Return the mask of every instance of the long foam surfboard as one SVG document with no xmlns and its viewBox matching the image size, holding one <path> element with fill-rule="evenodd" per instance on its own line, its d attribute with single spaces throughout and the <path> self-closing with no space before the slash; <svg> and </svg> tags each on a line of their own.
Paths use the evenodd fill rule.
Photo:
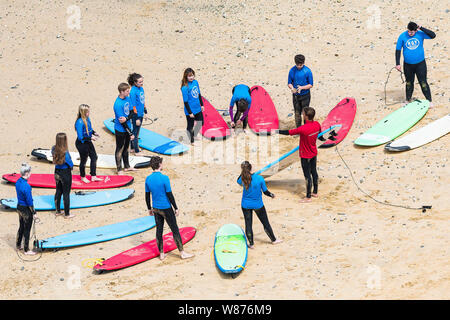
<svg viewBox="0 0 450 320">
<path fill-rule="evenodd" d="M 251 130 L 257 134 L 270 134 L 271 131 L 279 129 L 279 121 L 277 112 L 274 104 L 270 96 L 264 88 L 260 86 L 253 86 L 251 89 L 251 97 L 252 101 L 250 110 L 248 114 L 248 123 Z"/>
<path fill-rule="evenodd" d="M 113 189 L 115 190 L 99 191 L 88 191 L 84 192 L 80 191 L 70 194 L 70 208 L 72 209 L 92 207 L 106 205 L 126 200 L 132 197 L 134 193 L 134 189 Z M 34 207 L 36 211 L 46 211 L 55 210 L 54 194 L 50 195 L 33 196 Z M 15 209 L 17 208 L 17 198 L 10 198 L 8 199 L 2 199 L 0 203 L 8 208 Z M 63 200 L 61 200 L 61 209 L 64 208 Z"/>
<path fill-rule="evenodd" d="M 159 251 L 156 243 L 156 239 L 150 241 L 118 254 L 105 260 L 100 264 L 94 265 L 94 270 L 99 271 L 109 271 L 116 270 L 132 266 L 159 256 Z M 184 227 L 179 229 L 183 244 L 184 244 L 191 240 L 196 235 L 196 229 L 192 227 Z M 173 250 L 177 248 L 171 232 L 163 236 L 163 249 L 165 253 Z"/>
<path fill-rule="evenodd" d="M 354 144 L 362 146 L 375 146 L 384 144 L 396 138 L 408 130 L 418 122 L 425 115 L 429 108 L 429 101 L 425 100 L 416 100 L 403 106 L 390 114 L 378 122 L 354 141 Z"/>
<path fill-rule="evenodd" d="M 202 96 L 204 108 L 203 116 L 204 118 L 204 122 L 201 131 L 202 135 L 207 138 L 213 140 L 225 139 L 231 135 L 231 131 L 228 125 L 220 114 L 209 102 L 209 101 Z"/>
<path fill-rule="evenodd" d="M 333 125 L 341 123 L 342 127 L 332 141 L 329 139 L 320 145 L 320 148 L 326 148 L 331 147 L 336 145 L 344 139 L 347 135 L 350 130 L 354 120 L 356 113 L 357 108 L 355 99 L 347 97 L 341 100 L 329 113 L 326 118 L 321 125 L 322 128 L 327 128 Z"/>
<path fill-rule="evenodd" d="M 96 177 L 103 179 L 103 181 L 92 181 L 89 183 L 85 183 L 81 181 L 81 175 L 72 175 L 72 189 L 82 189 L 86 190 L 93 189 L 102 189 L 123 187 L 132 183 L 134 179 L 132 176 L 126 175 L 99 175 Z M 54 174 L 31 174 L 30 178 L 28 179 L 28 183 L 33 187 L 52 188 L 56 188 L 56 184 Z M 2 176 L 3 179 L 11 183 L 16 183 L 21 176 L 22 175 L 14 173 L 12 174 L 6 174 Z M 90 180 L 92 178 L 89 176 L 85 176 Z"/>
<path fill-rule="evenodd" d="M 112 169 L 116 169 L 115 155 L 97 154 L 98 158 L 96 164 L 98 168 Z M 136 168 L 142 168 L 149 167 L 150 163 L 151 157 L 143 156 L 131 156 L 130 154 L 129 159 L 130 166 Z M 50 149 L 44 149 L 38 148 L 32 150 L 31 154 L 37 158 L 46 160 L 52 163 L 53 159 Z M 79 166 L 80 162 L 80 157 L 78 152 L 70 152 L 71 157 L 73 162 L 75 166 Z M 89 158 L 85 166 L 90 167 L 90 161 Z"/>
<path fill-rule="evenodd" d="M 449 133 L 450 131 L 450 114 L 449 114 L 437 120 L 432 122 L 425 126 L 405 136 L 386 145 L 385 149 L 389 151 L 404 151 L 413 149 L 422 146 L 435 140 Z"/>
<path fill-rule="evenodd" d="M 246 237 L 241 227 L 235 224 L 225 224 L 217 232 L 215 236 L 214 247 L 214 256 L 217 267 L 224 273 L 237 273 L 244 270 L 247 259 L 248 249 Z"/>
<path fill-rule="evenodd" d="M 37 246 L 39 248 L 46 249 L 70 247 L 85 245 L 107 241 L 121 238 L 143 232 L 152 228 L 155 226 L 155 220 L 153 215 L 114 224 L 69 233 L 53 237 L 38 241 Z"/>
<path fill-rule="evenodd" d="M 269 177 L 288 167 L 293 163 L 299 160 L 298 152 L 299 150 L 299 145 L 294 148 L 280 157 L 280 158 L 272 162 L 266 166 L 256 172 L 256 174 L 259 174 L 264 177 Z M 317 137 L 322 139 L 317 141 L 317 145 L 319 148 L 321 144 L 330 139 L 339 132 L 342 126 L 340 124 L 334 125 L 322 131 Z"/>
<path fill-rule="evenodd" d="M 152 131 L 145 128 L 141 127 L 139 135 L 139 146 L 150 151 L 161 154 L 166 155 L 174 155 L 183 153 L 188 151 L 189 147 L 176 141 Z M 107 129 L 113 133 L 115 133 L 114 126 L 114 118 L 110 118 L 106 120 L 105 119 L 104 124 Z"/>
</svg>

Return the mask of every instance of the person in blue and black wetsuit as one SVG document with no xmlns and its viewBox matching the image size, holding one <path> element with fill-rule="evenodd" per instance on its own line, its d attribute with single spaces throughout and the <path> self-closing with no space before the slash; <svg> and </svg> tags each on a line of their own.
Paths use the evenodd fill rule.
<svg viewBox="0 0 450 320">
<path fill-rule="evenodd" d="M 129 160 L 129 152 L 128 152 L 130 141 L 134 141 L 134 136 L 132 132 L 132 125 L 130 120 L 133 116 L 133 112 L 129 96 L 130 90 L 130 86 L 126 83 L 121 83 L 118 87 L 119 95 L 116 99 L 113 107 L 115 116 L 114 125 L 116 144 L 115 157 L 118 175 L 122 175 L 123 171 L 135 171 L 135 169 L 130 167 Z M 123 159 L 124 169 L 122 169 L 122 161 Z"/>
<path fill-rule="evenodd" d="M 242 122 L 244 131 L 244 133 L 248 123 L 248 113 L 249 113 L 252 101 L 250 88 L 244 84 L 240 84 L 233 87 L 232 92 L 232 96 L 229 107 L 229 112 L 231 120 L 231 127 L 236 129 L 236 125 L 240 125 Z M 233 109 L 236 104 L 237 110 L 236 114 L 233 114 Z"/>
<path fill-rule="evenodd" d="M 72 175 L 73 163 L 68 148 L 67 137 L 65 133 L 58 133 L 56 136 L 56 141 L 55 146 L 52 147 L 52 152 L 53 162 L 55 165 L 55 170 L 54 174 L 56 185 L 56 190 L 54 199 L 55 205 L 55 216 L 61 215 L 60 207 L 61 197 L 63 197 L 64 205 L 64 214 L 65 218 L 72 218 L 76 216 L 70 213 L 70 193 L 72 185 Z"/>
<path fill-rule="evenodd" d="M 90 159 L 90 169 L 91 181 L 103 181 L 103 179 L 96 177 L 96 170 L 97 156 L 95 148 L 92 142 L 99 138 L 99 135 L 92 128 L 90 117 L 90 107 L 85 104 L 80 104 L 78 112 L 77 119 L 75 123 L 75 129 L 77 134 L 77 138 L 75 144 L 80 156 L 80 172 L 81 180 L 85 183 L 91 182 L 86 177 L 85 169 L 88 156 Z"/>
<path fill-rule="evenodd" d="M 429 85 L 427 81 L 427 68 L 424 51 L 423 43 L 425 39 L 434 39 L 437 35 L 432 31 L 420 26 L 413 22 L 408 22 L 407 31 L 403 32 L 399 37 L 397 41 L 395 54 L 396 66 L 397 70 L 401 71 L 400 59 L 402 48 L 403 52 L 404 61 L 403 65 L 406 82 L 406 101 L 408 104 L 411 100 L 414 89 L 414 82 L 416 74 L 425 98 L 430 102 L 430 108 L 432 99 Z"/>
<path fill-rule="evenodd" d="M 138 144 L 138 140 L 139 134 L 144 118 L 144 114 L 147 114 L 147 110 L 145 100 L 145 95 L 143 85 L 143 77 L 139 74 L 133 73 L 129 75 L 127 80 L 131 88 L 129 96 L 131 101 L 131 105 L 134 112 L 132 119 L 132 124 L 133 128 L 132 132 L 135 138 L 131 143 L 131 150 L 135 152 L 135 153 L 139 153 L 140 151 Z"/>
<path fill-rule="evenodd" d="M 32 194 L 32 189 L 27 181 L 31 175 L 31 168 L 27 163 L 23 163 L 20 170 L 21 176 L 16 183 L 15 186 L 17 197 L 18 202 L 17 207 L 17 211 L 19 215 L 19 227 L 16 240 L 16 247 L 17 251 L 22 250 L 22 240 L 24 240 L 24 244 L 23 248 L 25 255 L 33 255 L 37 253 L 29 248 L 29 241 L 33 220 L 37 219 L 37 215 L 34 206 Z"/>
<path fill-rule="evenodd" d="M 268 219 L 266 210 L 262 198 L 262 193 L 274 199 L 275 195 L 268 190 L 263 177 L 257 174 L 251 174 L 252 166 L 248 161 L 244 161 L 241 165 L 241 174 L 236 182 L 243 187 L 241 206 L 244 215 L 245 225 L 245 231 L 249 244 L 249 248 L 254 248 L 252 224 L 252 211 L 254 210 L 257 216 L 263 225 L 265 231 L 274 245 L 283 241 L 276 238 Z"/>
<path fill-rule="evenodd" d="M 290 69 L 288 76 L 288 86 L 291 91 L 293 95 L 293 103 L 295 115 L 296 128 L 302 126 L 302 111 L 304 107 L 309 107 L 311 99 L 310 89 L 313 87 L 313 76 L 310 68 L 305 65 L 305 56 L 301 54 L 294 56 L 295 66 Z"/>
<path fill-rule="evenodd" d="M 182 259 L 192 258 L 194 255 L 184 251 L 181 237 L 176 220 L 176 216 L 178 216 L 179 211 L 172 193 L 169 177 L 163 174 L 162 173 L 163 167 L 162 163 L 163 159 L 155 155 L 150 161 L 150 164 L 154 172 L 145 179 L 145 197 L 149 215 L 154 215 L 156 224 L 156 238 L 157 244 L 160 254 L 160 258 L 162 261 L 165 257 L 163 249 L 163 231 L 164 221 L 166 221 L 172 231 L 174 240 L 180 253 Z"/>
<path fill-rule="evenodd" d="M 187 123 L 187 132 L 192 146 L 194 142 L 194 139 L 198 133 L 201 129 L 204 121 L 203 114 L 204 109 L 203 102 L 198 82 L 195 78 L 195 72 L 192 68 L 188 68 L 184 71 L 181 83 L 181 88 L 182 96 L 184 104 L 184 112 L 186 117 Z"/>
</svg>

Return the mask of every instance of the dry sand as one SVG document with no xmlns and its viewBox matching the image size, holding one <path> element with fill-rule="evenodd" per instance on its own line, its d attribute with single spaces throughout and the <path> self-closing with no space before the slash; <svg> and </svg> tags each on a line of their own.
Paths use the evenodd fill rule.
<svg viewBox="0 0 450 320">
<path fill-rule="evenodd" d="M 186 127 L 179 84 L 184 67 L 194 67 L 203 94 L 217 108 L 225 108 L 229 102 L 232 86 L 239 83 L 264 85 L 274 101 L 284 128 L 293 127 L 291 95 L 285 83 L 295 54 L 303 53 L 315 77 L 311 106 L 316 108 L 318 121 L 322 121 L 333 106 L 346 96 L 355 97 L 358 107 L 357 117 L 348 136 L 338 147 L 351 169 L 358 185 L 378 200 L 411 206 L 434 205 L 427 213 L 377 204 L 360 193 L 334 148 L 319 151 L 320 197 L 310 204 L 299 204 L 305 190 L 299 162 L 267 180 L 268 188 L 277 195 L 275 199 L 264 198 L 274 232 L 284 243 L 272 246 L 255 216 L 255 247 L 249 254 L 246 270 L 235 279 L 222 275 L 215 266 L 212 251 L 215 232 L 224 223 L 244 224 L 240 208 L 241 188 L 234 182 L 239 174 L 239 157 L 231 164 L 212 163 L 210 158 L 188 164 L 197 146 L 181 158 L 165 158 L 166 167 L 180 211 L 179 226 L 196 226 L 198 235 L 184 247 L 196 257 L 183 262 L 175 250 L 162 262 L 156 259 L 116 272 L 97 275 L 81 265 L 85 259 L 107 257 L 154 238 L 155 230 L 113 241 L 43 254 L 37 262 L 22 262 L 14 250 L 18 219 L 15 211 L 2 209 L 0 229 L 2 272 L 0 276 L 0 299 L 450 299 L 450 248 L 448 136 L 415 150 L 397 154 L 387 154 L 381 146 L 367 149 L 355 147 L 352 142 L 378 120 L 401 105 L 385 106 L 383 89 L 387 74 L 394 64 L 394 49 L 397 38 L 411 19 L 437 32 L 437 39 L 425 41 L 429 80 L 435 105 L 414 129 L 448 114 L 449 95 L 448 46 L 449 9 L 443 1 L 311 1 L 206 1 L 42 1 L 38 2 L 1 0 L 0 5 L 1 44 L 0 51 L 0 97 L 2 111 L 0 173 L 17 172 L 21 162 L 29 161 L 35 173 L 53 173 L 53 166 L 30 157 L 31 149 L 52 147 L 56 132 L 65 131 L 69 136 L 70 150 L 75 151 L 73 126 L 78 104 L 89 103 L 94 129 L 101 133 L 101 139 L 95 142 L 97 153 L 114 153 L 114 137 L 103 129 L 102 120 L 111 116 L 117 86 L 131 72 L 142 73 L 150 117 L 158 118 L 149 128 L 165 135 Z M 60 234 L 127 220 L 146 215 L 144 181 L 150 170 L 134 172 L 136 193 L 134 199 L 114 205 L 73 211 L 77 217 L 72 220 L 56 219 L 51 212 L 41 212 L 37 233 L 40 239 Z M 405 91 L 395 71 L 389 83 L 388 102 L 402 101 Z M 67 11 L 72 5 L 79 6 L 81 14 L 80 30 L 68 28 L 73 13 Z M 279 152 L 286 151 L 297 143 L 297 138 L 280 137 Z M 1 198 L 15 197 L 14 186 L 1 183 Z M 246 141 L 243 134 L 225 142 L 229 148 Z M 52 194 L 53 190 L 33 188 L 33 195 Z M 367 24 L 379 8 L 380 20 Z M 417 84 L 414 97 L 423 97 Z M 113 170 L 99 170 L 99 174 L 114 174 Z M 221 143 L 206 141 L 204 147 L 212 145 Z M 256 138 L 249 132 L 247 139 Z"/>
</svg>

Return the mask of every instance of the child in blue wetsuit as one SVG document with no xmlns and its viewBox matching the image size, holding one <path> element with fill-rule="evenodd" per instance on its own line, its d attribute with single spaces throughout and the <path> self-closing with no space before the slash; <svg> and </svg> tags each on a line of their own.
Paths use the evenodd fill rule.
<svg viewBox="0 0 450 320">
<path fill-rule="evenodd" d="M 292 93 L 293 97 L 293 104 L 295 116 L 296 127 L 300 127 L 302 124 L 302 111 L 304 107 L 309 107 L 311 99 L 310 89 L 313 87 L 313 75 L 311 69 L 305 65 L 305 55 L 299 54 L 294 57 L 295 66 L 290 69 L 288 76 L 288 86 Z"/>
<path fill-rule="evenodd" d="M 121 83 L 118 87 L 119 95 L 116 99 L 113 107 L 115 116 L 114 125 L 116 144 L 115 157 L 118 175 L 122 175 L 123 171 L 135 171 L 135 168 L 130 168 L 128 151 L 130 143 L 130 141 L 134 140 L 134 136 L 132 132 L 132 128 L 131 119 L 133 115 L 131 101 L 129 97 L 130 87 L 127 83 Z M 124 169 L 122 169 L 122 160 L 124 165 Z"/>
<path fill-rule="evenodd" d="M 144 114 L 147 114 L 147 110 L 145 102 L 145 95 L 143 85 L 143 77 L 139 74 L 133 73 L 129 75 L 127 80 L 129 85 L 131 86 L 130 94 L 129 95 L 134 113 L 132 119 L 132 124 L 133 128 L 132 132 L 135 138 L 131 143 L 131 148 L 135 153 L 139 153 L 140 151 L 138 144 L 138 139 L 140 130 L 143 122 Z"/>
<path fill-rule="evenodd" d="M 157 244 L 160 254 L 160 259 L 163 260 L 165 256 L 163 248 L 163 233 L 164 221 L 166 221 L 172 231 L 174 240 L 180 253 L 182 259 L 193 257 L 194 255 L 184 251 L 181 237 L 176 220 L 176 216 L 178 216 L 178 209 L 171 189 L 169 177 L 161 173 L 163 169 L 161 157 L 155 156 L 150 159 L 150 165 L 154 172 L 146 178 L 145 185 L 145 197 L 148 210 L 150 215 L 154 215 L 156 224 L 156 238 Z"/>
<path fill-rule="evenodd" d="M 184 105 L 184 112 L 186 117 L 187 123 L 187 130 L 188 134 L 191 144 L 193 144 L 195 138 L 202 127 L 204 119 L 203 116 L 204 107 L 203 106 L 203 102 L 198 82 L 195 79 L 195 71 L 191 68 L 185 69 L 181 83 L 181 89 Z M 195 128 L 193 127 L 195 122 Z"/>
<path fill-rule="evenodd" d="M 33 220 L 37 218 L 36 212 L 34 206 L 31 187 L 27 181 L 31 175 L 31 168 L 27 163 L 22 164 L 20 171 L 21 176 L 16 183 L 15 186 L 18 202 L 17 207 L 17 211 L 19 215 L 19 229 L 17 234 L 16 243 L 16 250 L 22 250 L 21 244 L 24 239 L 24 245 L 23 250 L 26 255 L 33 255 L 37 253 L 29 248 L 29 241 Z"/>
<path fill-rule="evenodd" d="M 242 123 L 244 132 L 246 128 L 248 123 L 248 114 L 250 110 L 252 100 L 251 97 L 251 92 L 249 86 L 242 84 L 240 84 L 233 87 L 232 92 L 232 97 L 230 102 L 229 111 L 230 116 L 231 120 L 231 127 L 234 128 Z M 236 104 L 237 110 L 236 114 L 233 113 L 233 109 Z"/>
<path fill-rule="evenodd" d="M 86 177 L 85 167 L 88 157 L 90 158 L 90 169 L 91 181 L 103 181 L 103 179 L 96 177 L 96 170 L 97 156 L 95 148 L 92 142 L 96 140 L 99 136 L 92 128 L 90 117 L 90 107 L 84 103 L 79 106 L 78 112 L 77 119 L 75 123 L 75 129 L 77 134 L 77 138 L 75 144 L 80 156 L 80 166 L 79 164 L 80 171 L 81 181 L 85 183 L 91 183 Z"/>
<path fill-rule="evenodd" d="M 55 170 L 54 175 L 56 184 L 56 188 L 54 200 L 55 204 L 55 216 L 61 215 L 60 207 L 61 197 L 63 197 L 64 205 L 64 212 L 65 218 L 72 218 L 76 215 L 70 214 L 70 194 L 72 183 L 72 174 L 73 164 L 68 148 L 67 137 L 65 133 L 58 133 L 56 136 L 56 141 L 55 146 L 52 147 L 52 152 L 53 162 L 55 165 Z"/>
<path fill-rule="evenodd" d="M 401 71 L 400 59 L 401 55 L 401 51 L 403 48 L 404 66 L 404 71 L 406 82 L 406 101 L 410 103 L 414 89 L 414 84 L 415 76 L 417 75 L 418 80 L 425 98 L 431 103 L 432 99 L 429 85 L 427 81 L 427 68 L 424 51 L 423 42 L 426 39 L 433 39 L 437 36 L 435 33 L 413 22 L 410 22 L 407 27 L 407 31 L 403 32 L 399 37 L 397 41 L 395 55 L 397 71 Z"/>
<path fill-rule="evenodd" d="M 249 242 L 249 248 L 254 248 L 252 224 L 252 211 L 254 210 L 262 224 L 266 233 L 274 245 L 275 244 L 282 242 L 282 240 L 277 240 L 274 234 L 268 219 L 266 210 L 262 200 L 262 193 L 272 198 L 276 197 L 267 188 L 263 177 L 259 175 L 251 173 L 252 167 L 248 161 L 244 161 L 241 165 L 241 174 L 236 182 L 243 187 L 243 192 L 241 204 L 245 222 L 245 230 L 247 238 Z"/>
</svg>

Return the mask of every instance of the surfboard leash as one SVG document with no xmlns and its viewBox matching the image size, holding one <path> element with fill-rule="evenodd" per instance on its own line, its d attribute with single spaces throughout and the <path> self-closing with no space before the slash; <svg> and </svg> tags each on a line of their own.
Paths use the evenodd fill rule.
<svg viewBox="0 0 450 320">
<path fill-rule="evenodd" d="M 376 199 L 363 190 L 356 182 L 351 170 L 343 158 L 338 149 L 337 144 L 335 148 L 335 149 L 344 164 L 350 173 L 352 179 L 355 185 L 358 189 L 358 190 L 371 199 L 377 203 L 389 206 L 402 208 L 406 209 L 417 210 L 422 210 L 422 213 L 425 213 L 427 209 L 431 209 L 433 207 L 430 205 L 423 205 L 420 207 L 411 207 L 403 205 L 392 204 L 385 202 L 380 201 Z"/>
<path fill-rule="evenodd" d="M 30 260 L 22 258 L 19 254 L 19 250 L 16 250 L 16 253 L 20 260 L 21 260 L 24 262 L 34 262 L 39 260 L 42 256 L 42 250 L 37 251 L 39 252 L 38 258 Z M 38 241 L 36 233 L 36 222 L 33 218 L 32 233 L 31 238 L 34 238 L 33 242 L 33 246 L 34 245 L 38 243 Z M 39 222 L 39 219 L 38 220 Z"/>
<path fill-rule="evenodd" d="M 385 83 L 384 86 L 384 95 L 385 105 L 388 106 L 394 105 L 399 103 L 400 102 L 390 103 L 392 104 L 387 104 L 387 92 L 386 90 L 387 86 L 391 73 L 397 67 L 393 67 L 389 72 Z M 404 73 L 402 71 L 398 71 L 400 72 L 400 76 L 402 81 L 402 84 L 405 83 L 403 76 Z"/>
</svg>

